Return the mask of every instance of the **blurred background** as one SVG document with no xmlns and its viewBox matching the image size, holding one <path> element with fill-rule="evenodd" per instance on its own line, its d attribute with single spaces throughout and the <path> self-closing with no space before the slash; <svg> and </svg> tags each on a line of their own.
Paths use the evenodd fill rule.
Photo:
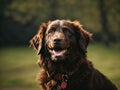
<svg viewBox="0 0 120 90">
<path fill-rule="evenodd" d="M 85 29 L 92 33 L 93 33 L 93 38 L 92 42 L 88 48 L 88 57 L 94 64 L 96 68 L 97 68 L 112 80 L 117 86 L 120 90 L 120 70 L 119 72 L 120 66 L 120 32 L 120 0 L 66 0 L 0 0 L 0 90 L 39 90 L 39 86 L 36 80 L 35 81 L 36 73 L 39 72 L 39 68 L 36 64 L 37 59 L 35 51 L 31 48 L 29 48 L 29 41 L 37 32 L 40 26 L 43 22 L 47 22 L 50 20 L 60 19 L 77 20 L 82 24 Z"/>
</svg>

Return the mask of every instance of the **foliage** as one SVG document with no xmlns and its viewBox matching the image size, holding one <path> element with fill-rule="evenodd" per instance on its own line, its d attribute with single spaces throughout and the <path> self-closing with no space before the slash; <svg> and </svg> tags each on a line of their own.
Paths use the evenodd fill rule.
<svg viewBox="0 0 120 90">
<path fill-rule="evenodd" d="M 70 0 L 72 1 L 67 0 L 61 1 L 63 0 L 54 0 L 56 1 L 50 0 L 51 1 L 45 0 L 13 0 L 11 4 L 7 6 L 6 11 L 5 9 L 5 14 L 6 16 L 10 16 L 15 20 L 22 23 L 26 23 L 32 20 L 32 19 L 36 19 L 40 21 L 36 21 L 36 23 L 39 22 L 45 21 L 50 19 L 50 14 L 54 9 L 58 9 L 52 13 L 57 13 L 57 16 L 55 17 L 62 19 L 68 19 L 79 20 L 85 25 L 89 27 L 90 29 L 95 30 L 100 30 L 100 22 L 98 4 L 98 0 L 93 0 L 91 3 L 91 0 L 80 0 L 82 1 L 76 0 Z M 116 23 L 120 22 L 120 17 L 119 19 L 120 12 L 119 14 L 120 9 L 119 0 L 111 0 L 109 1 L 105 0 L 106 9 L 108 13 L 108 17 L 110 20 L 110 25 L 116 25 L 116 31 L 118 28 L 118 24 Z M 53 5 L 52 3 L 58 4 L 55 6 L 50 6 Z M 114 21 L 114 22 L 111 21 L 115 20 Z M 52 11 L 51 9 L 52 7 Z M 78 3 L 79 2 L 81 3 Z"/>
<path fill-rule="evenodd" d="M 105 41 L 106 38 L 110 38 L 107 40 L 110 42 L 119 42 L 120 36 L 120 29 L 119 31 L 120 25 L 120 4 L 119 6 L 120 1 L 118 0 L 101 0 L 104 1 L 105 6 L 103 7 L 106 12 L 105 13 L 106 17 L 108 21 L 107 23 L 109 32 L 104 35 L 103 34 L 104 31 L 106 31 L 105 27 L 103 30 L 102 25 L 103 25 L 101 21 L 102 19 L 100 15 L 101 12 L 99 6 L 99 0 L 55 0 L 1 0 L 1 4 L 0 2 L 1 8 L 1 16 L 3 17 L 0 17 L 1 23 L 1 27 L 0 25 L 1 30 L 1 34 L 2 38 L 1 37 L 0 41 L 4 46 L 8 41 L 10 45 L 13 41 L 14 44 L 27 44 L 23 42 L 25 42 L 29 40 L 38 29 L 40 24 L 47 21 L 57 19 L 65 19 L 76 20 L 80 21 L 83 26 L 89 31 L 94 33 L 95 35 L 95 40 L 98 41 Z M 15 38 L 19 40 L 19 42 L 11 40 L 14 38 Z M 22 35 L 18 33 L 23 33 L 21 32 L 25 32 L 25 35 L 22 36 Z M 6 36 L 6 32 L 10 32 L 10 34 Z"/>
</svg>

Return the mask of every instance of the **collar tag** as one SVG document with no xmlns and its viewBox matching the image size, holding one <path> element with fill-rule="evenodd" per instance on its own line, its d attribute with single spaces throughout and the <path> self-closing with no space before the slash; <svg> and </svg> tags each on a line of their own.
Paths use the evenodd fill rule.
<svg viewBox="0 0 120 90">
<path fill-rule="evenodd" d="M 64 89 L 67 87 L 67 82 L 63 81 L 61 84 L 61 88 Z"/>
</svg>

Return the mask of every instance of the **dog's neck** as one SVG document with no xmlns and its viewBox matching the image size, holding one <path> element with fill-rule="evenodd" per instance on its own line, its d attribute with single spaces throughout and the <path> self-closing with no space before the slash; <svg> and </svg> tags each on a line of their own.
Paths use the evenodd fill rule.
<svg viewBox="0 0 120 90">
<path fill-rule="evenodd" d="M 49 65 L 47 70 L 50 77 L 56 77 L 57 75 L 60 76 L 60 75 L 63 76 L 71 76 L 79 70 L 83 68 L 88 68 L 88 65 L 86 61 L 88 60 L 84 61 L 86 60 L 81 58 L 80 60 L 76 60 L 76 63 L 71 62 L 67 63 L 69 62 L 61 63 L 51 63 L 50 68 Z M 83 65 L 85 66 L 87 67 L 83 67 Z"/>
</svg>

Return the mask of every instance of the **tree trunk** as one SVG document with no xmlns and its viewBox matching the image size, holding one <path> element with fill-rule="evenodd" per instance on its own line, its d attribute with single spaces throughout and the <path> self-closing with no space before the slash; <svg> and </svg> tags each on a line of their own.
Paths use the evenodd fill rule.
<svg viewBox="0 0 120 90">
<path fill-rule="evenodd" d="M 106 7 L 105 9 L 105 4 L 104 0 L 98 0 L 98 4 L 100 12 L 101 23 L 102 33 L 103 37 L 103 41 L 105 45 L 109 46 L 110 43 L 109 36 L 110 38 L 109 34 L 110 36 L 108 25 L 107 12 Z"/>
</svg>

